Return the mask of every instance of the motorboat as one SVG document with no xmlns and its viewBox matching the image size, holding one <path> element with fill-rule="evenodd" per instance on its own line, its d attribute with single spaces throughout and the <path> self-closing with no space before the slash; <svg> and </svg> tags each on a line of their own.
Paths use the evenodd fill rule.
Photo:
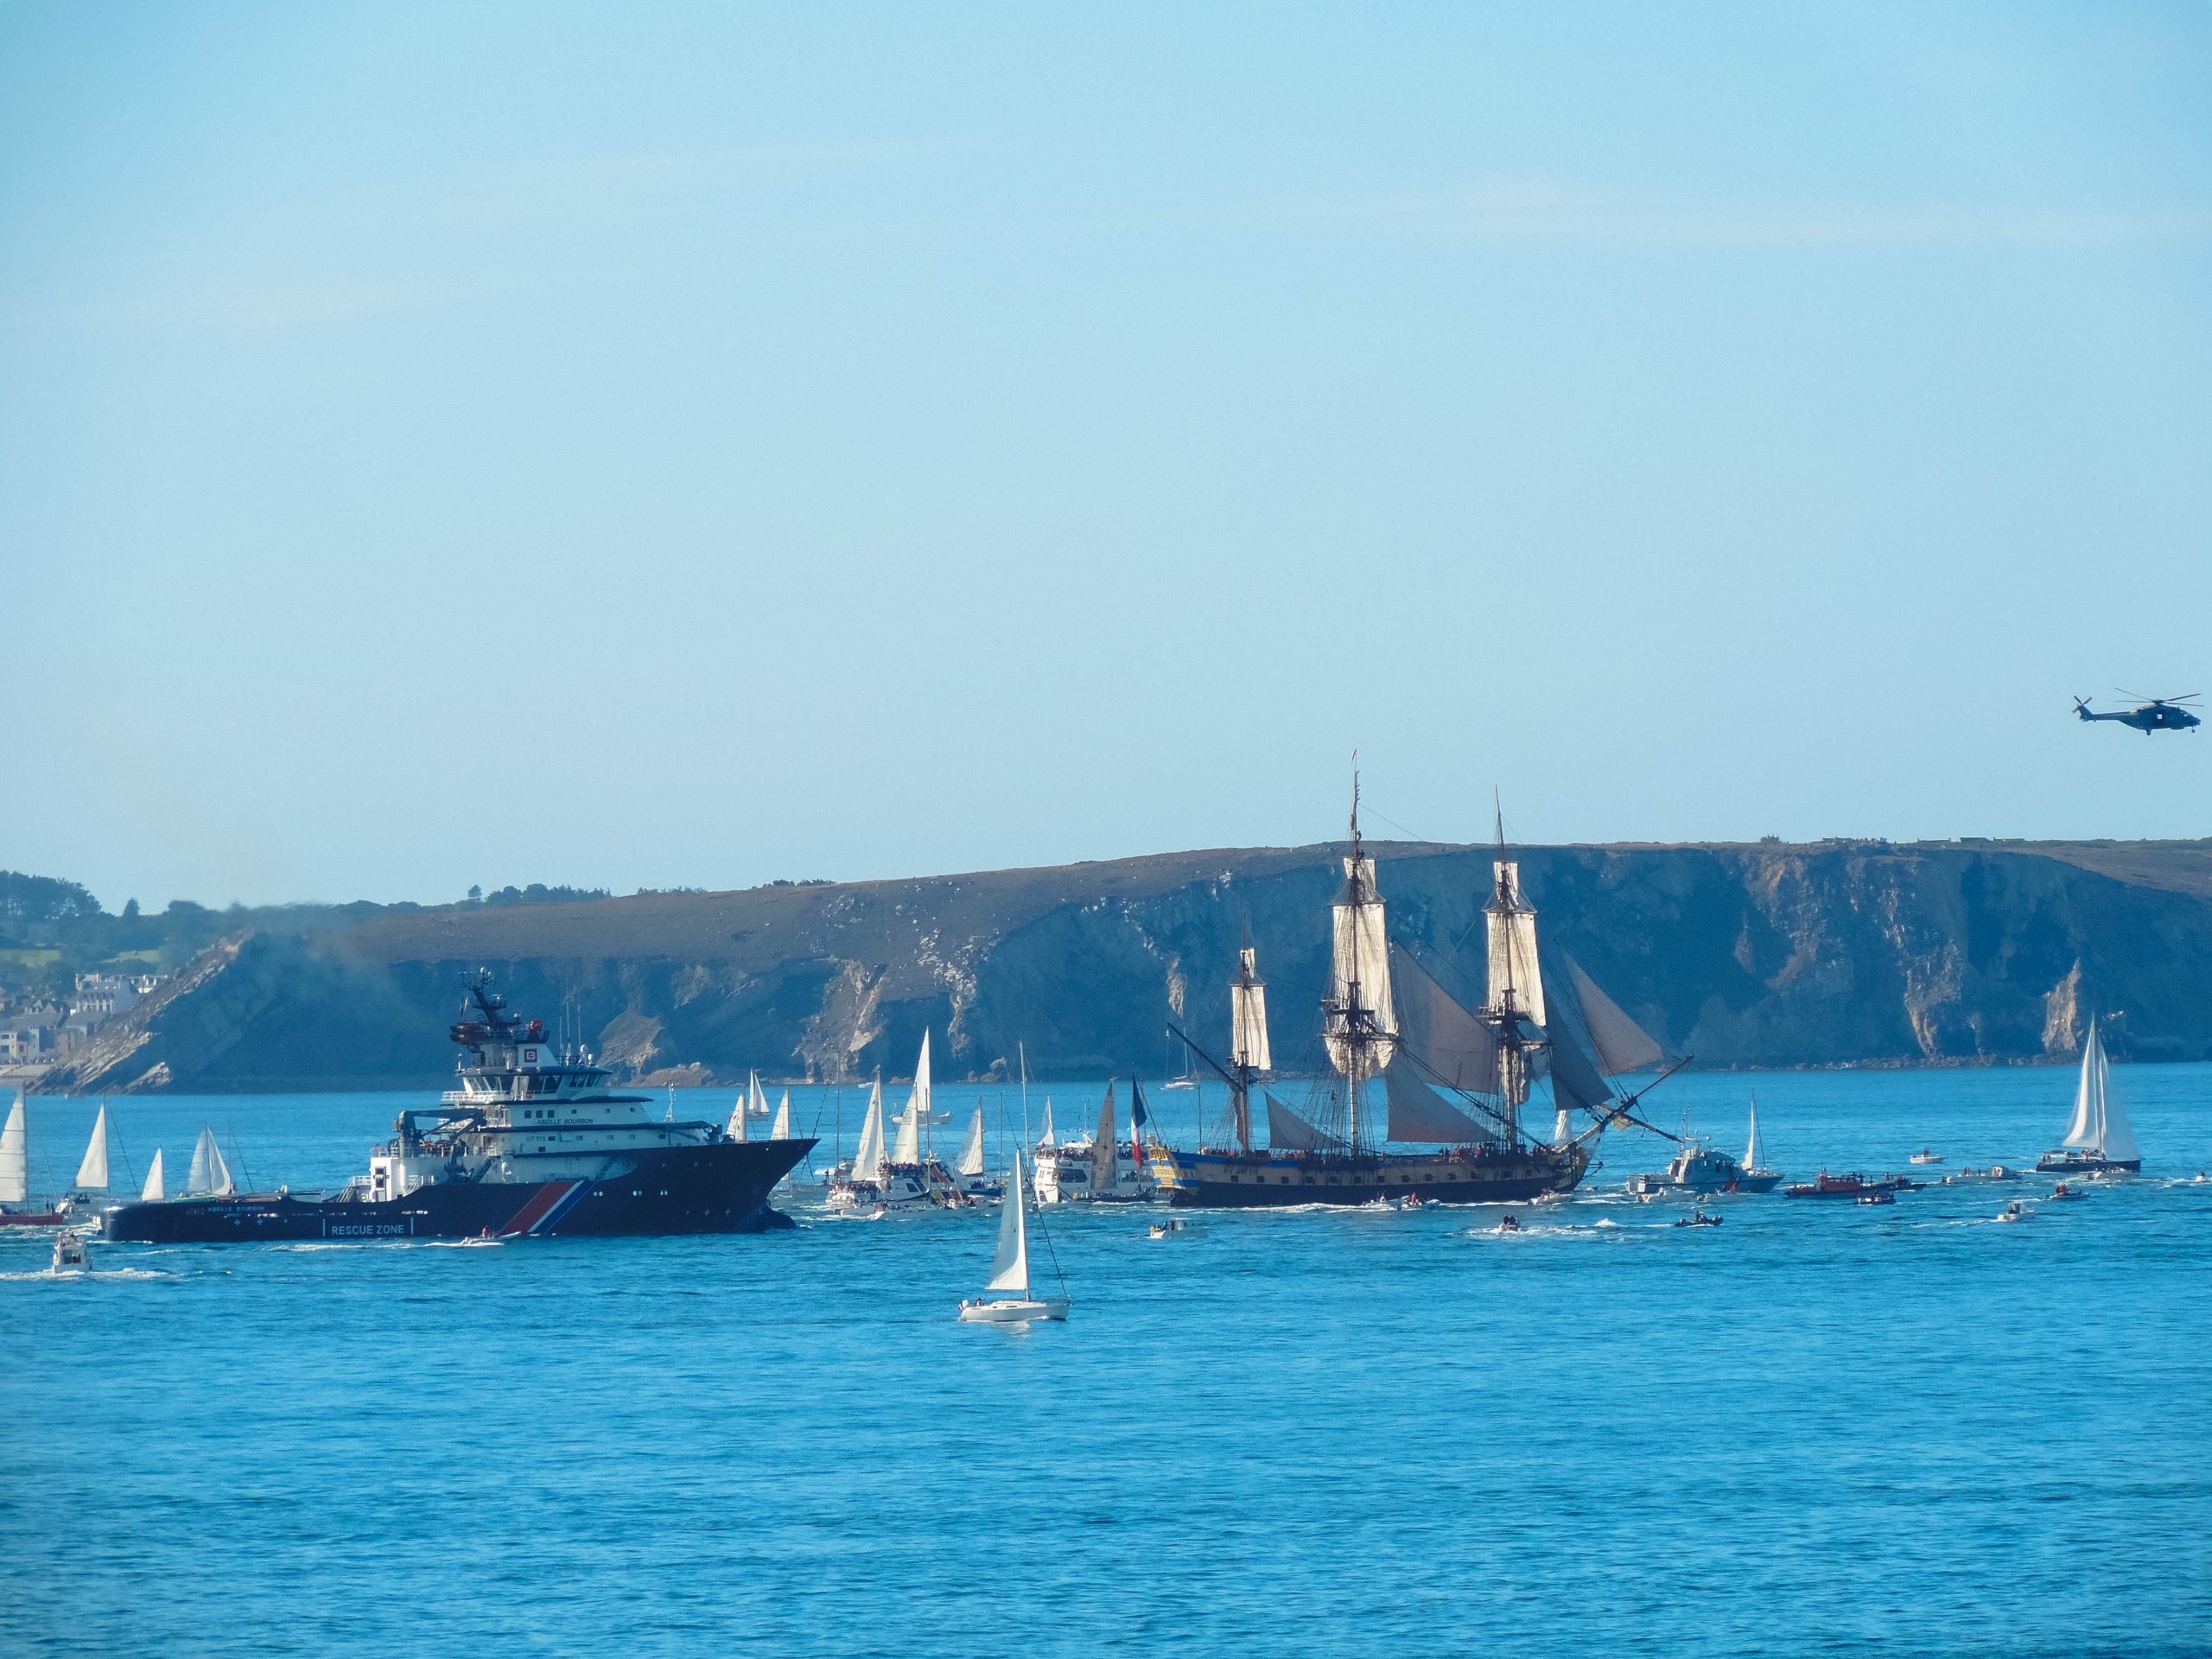
<svg viewBox="0 0 2212 1659">
<path fill-rule="evenodd" d="M 1518 1233 L 1524 1230 L 1522 1224 L 1517 1217 L 1509 1213 L 1501 1218 L 1494 1230 L 1501 1234 Z"/>
<path fill-rule="evenodd" d="M 1996 1219 L 2003 1223 L 2016 1223 L 2025 1219 L 2030 1212 L 2027 1207 L 2018 1200 L 2012 1200 Z"/>
<path fill-rule="evenodd" d="M 1672 1224 L 1678 1228 L 1712 1227 L 1721 1225 L 1723 1218 L 1718 1216 L 1709 1215 L 1700 1210 L 1694 1210 L 1690 1217 L 1677 1219 Z"/>
<path fill-rule="evenodd" d="M 2018 1170 L 1999 1164 L 1980 1169 L 1970 1166 L 1942 1177 L 1943 1185 L 1957 1185 L 2014 1181 L 2022 1178 Z"/>
<path fill-rule="evenodd" d="M 1642 1199 L 1673 1193 L 1707 1195 L 1726 1192 L 1770 1192 L 1782 1180 L 1779 1172 L 1755 1170 L 1700 1137 L 1684 1141 L 1665 1172 L 1640 1173 L 1630 1178 L 1627 1191 Z"/>
<path fill-rule="evenodd" d="M 1162 1239 L 1186 1230 L 1187 1223 L 1180 1217 L 1174 1217 L 1170 1219 L 1152 1224 L 1149 1229 L 1149 1236 L 1154 1239 Z"/>
<path fill-rule="evenodd" d="M 1831 1176 L 1823 1168 L 1812 1181 L 1793 1184 L 1783 1189 L 1785 1198 L 1849 1200 L 1863 1198 L 1872 1192 L 1882 1194 L 1881 1201 L 1889 1201 L 1895 1189 L 1888 1181 L 1869 1181 L 1856 1173 Z"/>
<path fill-rule="evenodd" d="M 65 1230 L 56 1234 L 53 1253 L 51 1272 L 56 1275 L 87 1274 L 90 1270 L 89 1250 L 84 1235 L 73 1230 Z"/>
<path fill-rule="evenodd" d="M 1895 1198 L 1893 1192 L 1883 1187 L 1872 1186 L 1857 1194 L 1856 1202 L 1862 1205 L 1894 1205 Z"/>
<path fill-rule="evenodd" d="M 1063 1279 L 1057 1297 L 1040 1297 L 1033 1294 L 1028 1249 L 1027 1181 L 1019 1150 L 1007 1179 L 996 1248 L 986 1291 L 1003 1294 L 963 1300 L 957 1315 L 961 1322 L 1021 1324 L 1038 1320 L 1065 1321 L 1071 1306 Z M 1055 1258 L 1054 1275 L 1060 1277 Z"/>
<path fill-rule="evenodd" d="M 1911 1154 L 1910 1160 L 1910 1163 L 1919 1166 L 1940 1165 L 1945 1161 L 1944 1155 L 1928 1148 L 1924 1148 Z"/>
<path fill-rule="evenodd" d="M 2078 1201 L 2084 1196 L 2079 1190 L 2063 1181 L 2056 1184 L 2049 1197 L 2049 1201 Z"/>
</svg>

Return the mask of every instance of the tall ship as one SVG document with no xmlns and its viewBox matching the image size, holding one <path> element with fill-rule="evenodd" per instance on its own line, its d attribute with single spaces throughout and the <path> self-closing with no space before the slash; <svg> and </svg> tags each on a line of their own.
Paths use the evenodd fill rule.
<svg viewBox="0 0 2212 1659">
<path fill-rule="evenodd" d="M 452 1034 L 459 1084 L 435 1106 L 400 1112 L 391 1140 L 374 1148 L 368 1170 L 333 1196 L 232 1192 L 227 1175 L 213 1194 L 121 1204 L 103 1212 L 104 1232 L 111 1239 L 151 1243 L 207 1243 L 276 1239 L 354 1239 L 744 1233 L 791 1224 L 766 1203 L 772 1188 L 816 1143 L 810 1138 L 745 1141 L 711 1122 L 652 1119 L 648 1097 L 609 1092 L 610 1074 L 584 1052 L 548 1045 L 542 1021 L 521 1020 L 481 973 L 467 988 Z"/>
<path fill-rule="evenodd" d="M 1663 1049 L 1567 957 L 1548 976 L 1538 957 L 1535 912 L 1522 894 L 1517 862 L 1505 858 L 1502 829 L 1488 906 L 1488 997 L 1471 1008 L 1403 947 L 1389 943 L 1372 858 L 1363 850 L 1356 779 L 1343 886 L 1332 909 L 1332 982 L 1320 1008 L 1320 1034 L 1332 1072 L 1302 1113 L 1262 1088 L 1268 1144 L 1255 1145 L 1252 1093 L 1272 1072 L 1264 990 L 1254 949 L 1244 946 L 1230 989 L 1231 1048 L 1223 1062 L 1178 1029 L 1177 1035 L 1229 1085 L 1229 1111 L 1195 1152 L 1151 1143 L 1151 1166 L 1160 1187 L 1176 1207 L 1229 1208 L 1361 1204 L 1385 1198 L 1447 1203 L 1513 1202 L 1573 1191 L 1590 1170 L 1594 1144 L 1608 1125 L 1644 1122 L 1632 1114 L 1641 1093 L 1618 1093 L 1610 1077 L 1662 1063 Z M 1524 1113 L 1547 1082 L 1554 1109 L 1548 1139 L 1524 1128 Z"/>
</svg>

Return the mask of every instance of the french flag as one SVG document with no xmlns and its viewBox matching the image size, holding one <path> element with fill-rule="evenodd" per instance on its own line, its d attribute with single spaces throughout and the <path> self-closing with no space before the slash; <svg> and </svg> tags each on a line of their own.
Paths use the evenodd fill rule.
<svg viewBox="0 0 2212 1659">
<path fill-rule="evenodd" d="M 1144 1102 L 1141 1082 L 1132 1076 L 1132 1141 L 1133 1159 L 1141 1173 L 1145 1165 L 1142 1131 L 1149 1116 Z"/>
</svg>

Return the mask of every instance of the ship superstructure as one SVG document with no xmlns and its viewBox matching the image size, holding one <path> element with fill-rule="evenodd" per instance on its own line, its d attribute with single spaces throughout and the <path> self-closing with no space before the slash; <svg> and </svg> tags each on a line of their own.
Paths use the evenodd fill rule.
<svg viewBox="0 0 2212 1659">
<path fill-rule="evenodd" d="M 814 1144 L 810 1139 L 741 1141 L 713 1122 L 652 1118 L 648 1097 L 613 1091 L 608 1071 L 585 1052 L 548 1043 L 541 1020 L 521 1020 L 481 974 L 468 987 L 450 1036 L 458 1046 L 457 1087 L 442 1094 L 436 1106 L 402 1110 L 391 1140 L 374 1148 L 368 1170 L 332 1197 L 229 1193 L 124 1205 L 105 1212 L 110 1237 L 156 1242 L 250 1239 L 741 1232 L 782 1224 L 765 1201 L 773 1186 Z"/>
<path fill-rule="evenodd" d="M 1173 1205 L 1188 1207 L 1271 1207 L 1402 1198 L 1462 1203 L 1516 1201 L 1573 1189 L 1590 1168 L 1592 1147 L 1607 1125 L 1630 1121 L 1637 1096 L 1618 1094 L 1607 1078 L 1661 1060 L 1662 1048 L 1567 957 L 1549 982 L 1537 949 L 1535 912 L 1522 892 L 1517 862 L 1505 858 L 1502 833 L 1487 906 L 1488 1000 L 1471 1008 L 1408 950 L 1389 941 L 1383 902 L 1359 830 L 1356 780 L 1343 885 L 1332 906 L 1332 984 L 1321 1005 L 1321 1038 L 1333 1075 L 1299 1111 L 1263 1090 L 1268 1147 L 1254 1147 L 1249 1093 L 1269 1066 L 1265 1007 L 1253 950 L 1243 950 L 1231 991 L 1232 1051 L 1224 1064 L 1178 1030 L 1185 1043 L 1229 1084 L 1230 1113 L 1205 1145 L 1190 1153 L 1153 1143 L 1153 1171 Z M 1522 1119 L 1537 1084 L 1548 1082 L 1555 1109 L 1551 1139 L 1531 1136 Z"/>
</svg>

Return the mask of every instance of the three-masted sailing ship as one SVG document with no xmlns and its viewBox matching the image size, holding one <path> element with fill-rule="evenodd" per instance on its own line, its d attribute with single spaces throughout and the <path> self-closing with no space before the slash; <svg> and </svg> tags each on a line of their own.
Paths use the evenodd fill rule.
<svg viewBox="0 0 2212 1659">
<path fill-rule="evenodd" d="M 1372 857 L 1363 849 L 1356 782 L 1343 884 L 1332 907 L 1332 985 L 1321 1005 L 1321 1038 L 1333 1073 L 1303 1114 L 1262 1088 L 1268 1145 L 1254 1145 L 1252 1093 L 1272 1073 L 1265 997 L 1254 950 L 1244 946 L 1230 989 L 1231 1046 L 1225 1063 L 1179 1030 L 1177 1035 L 1229 1084 L 1229 1111 L 1195 1152 L 1151 1144 L 1152 1173 L 1176 1207 L 1269 1207 L 1403 1199 L 1450 1203 L 1514 1202 L 1573 1189 L 1589 1171 L 1595 1143 L 1607 1126 L 1630 1122 L 1639 1094 L 1618 1093 L 1610 1077 L 1662 1063 L 1663 1049 L 1567 957 L 1548 976 L 1538 954 L 1535 912 L 1522 893 L 1517 861 L 1504 858 L 1502 832 L 1488 906 L 1488 1001 L 1470 1008 L 1405 948 L 1389 942 Z M 1529 1133 L 1522 1115 L 1545 1082 L 1555 1109 L 1549 1138 Z"/>
</svg>

